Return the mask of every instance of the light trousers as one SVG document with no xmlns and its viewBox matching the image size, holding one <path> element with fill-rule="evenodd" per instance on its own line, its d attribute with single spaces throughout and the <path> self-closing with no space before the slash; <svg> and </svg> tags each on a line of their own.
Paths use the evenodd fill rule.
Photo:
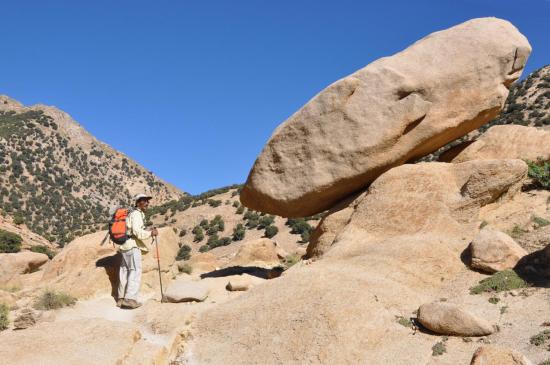
<svg viewBox="0 0 550 365">
<path fill-rule="evenodd" d="M 121 298 L 137 300 L 137 298 L 141 282 L 142 266 L 141 249 L 135 247 L 126 251 L 121 251 L 122 257 L 119 274 L 118 298 Z"/>
</svg>

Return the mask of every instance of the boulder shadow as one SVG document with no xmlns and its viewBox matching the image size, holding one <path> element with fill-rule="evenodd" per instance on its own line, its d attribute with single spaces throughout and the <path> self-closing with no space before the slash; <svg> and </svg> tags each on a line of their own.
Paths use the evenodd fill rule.
<svg viewBox="0 0 550 365">
<path fill-rule="evenodd" d="M 521 258 L 513 269 L 521 278 L 534 287 L 550 288 L 550 245 L 545 248 L 531 253 Z"/>
<path fill-rule="evenodd" d="M 116 254 L 110 256 L 106 256 L 97 260 L 96 263 L 96 267 L 100 267 L 104 268 L 106 273 L 108 276 L 111 286 L 111 296 L 116 299 L 118 295 L 118 286 L 119 280 L 118 275 L 122 257 L 118 251 Z"/>
<path fill-rule="evenodd" d="M 208 278 L 224 277 L 229 276 L 247 274 L 258 277 L 264 279 L 272 279 L 280 276 L 284 270 L 282 267 L 276 267 L 269 269 L 253 266 L 249 266 L 245 267 L 241 266 L 233 266 L 227 268 L 216 270 L 210 272 L 204 273 L 200 275 L 201 279 Z"/>
</svg>

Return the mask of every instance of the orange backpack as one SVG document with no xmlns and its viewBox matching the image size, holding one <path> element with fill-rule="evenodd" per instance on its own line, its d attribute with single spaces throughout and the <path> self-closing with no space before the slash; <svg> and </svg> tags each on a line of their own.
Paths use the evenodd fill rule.
<svg viewBox="0 0 550 365">
<path fill-rule="evenodd" d="M 126 208 L 117 208 L 114 213 L 112 217 L 111 221 L 109 225 L 109 234 L 111 241 L 116 244 L 121 245 L 125 243 L 130 237 L 127 231 L 127 224 L 126 219 L 130 213 L 130 209 Z"/>
</svg>

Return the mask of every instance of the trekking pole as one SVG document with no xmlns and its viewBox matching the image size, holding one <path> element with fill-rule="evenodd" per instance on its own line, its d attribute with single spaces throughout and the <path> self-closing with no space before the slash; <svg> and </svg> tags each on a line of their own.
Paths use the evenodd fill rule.
<svg viewBox="0 0 550 365">
<path fill-rule="evenodd" d="M 160 287 L 161 295 L 161 303 L 165 301 L 164 295 L 163 292 L 162 279 L 161 274 L 160 263 L 160 259 L 158 245 L 158 236 L 155 236 L 154 239 L 155 244 L 156 248 L 156 252 L 158 268 L 159 276 Z"/>
</svg>

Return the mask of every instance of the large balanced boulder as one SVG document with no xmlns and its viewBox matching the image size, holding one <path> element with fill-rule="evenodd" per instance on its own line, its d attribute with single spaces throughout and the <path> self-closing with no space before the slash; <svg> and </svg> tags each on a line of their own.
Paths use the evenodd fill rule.
<svg viewBox="0 0 550 365">
<path fill-rule="evenodd" d="M 187 349 L 188 362 L 204 364 L 361 364 L 424 364 L 431 363 L 433 336 L 412 336 L 410 330 L 396 323 L 396 316 L 411 313 L 421 305 L 441 296 L 443 290 L 455 290 L 453 284 L 458 275 L 471 275 L 470 271 L 462 262 L 460 256 L 476 233 L 479 207 L 499 199 L 506 199 L 525 176 L 528 167 L 522 160 L 486 160 L 455 164 L 429 163 L 396 167 L 379 177 L 366 193 L 354 203 L 354 211 L 340 232 L 336 232 L 334 241 L 323 257 L 308 265 L 295 265 L 281 278 L 267 281 L 235 299 L 218 305 L 201 313 L 194 326 L 193 339 Z"/>
<path fill-rule="evenodd" d="M 490 273 L 511 269 L 515 267 L 519 260 L 528 253 L 511 238 L 511 237 L 504 233 L 499 231 L 487 228 L 483 228 L 478 234 L 472 242 L 470 246 L 471 260 L 471 267 Z"/>
<path fill-rule="evenodd" d="M 68 293 L 80 299 L 102 294 L 114 293 L 118 284 L 118 271 L 120 263 L 120 255 L 114 245 L 108 242 L 101 244 L 106 234 L 105 230 L 77 238 L 64 247 L 45 268 L 41 284 L 48 287 Z M 177 235 L 169 228 L 161 228 L 159 232 L 159 244 L 161 271 L 167 273 L 174 262 L 179 248 Z M 142 268 L 144 288 L 156 288 L 158 281 L 156 250 L 149 240 L 148 243 L 150 251 L 142 256 L 143 260 Z"/>
<path fill-rule="evenodd" d="M 418 320 L 424 327 L 436 333 L 446 335 L 469 336 L 483 336 L 491 334 L 495 331 L 494 327 L 484 319 L 476 316 L 453 304 L 437 302 L 420 305 L 418 312 Z"/>
<path fill-rule="evenodd" d="M 47 255 L 28 251 L 13 253 L 6 253 L 0 254 L 0 284 L 5 285 L 11 282 L 16 285 L 19 274 L 20 275 L 32 272 L 36 270 L 46 263 L 47 263 L 49 259 Z"/>
<path fill-rule="evenodd" d="M 489 159 L 512 158 L 535 161 L 541 159 L 546 161 L 550 159 L 550 131 L 546 131 L 538 128 L 518 125 L 498 125 L 492 127 L 478 139 L 474 142 L 470 144 L 453 158 L 451 162 L 456 163 L 478 159 Z"/>
<path fill-rule="evenodd" d="M 472 358 L 470 365 L 532 365 L 532 362 L 527 359 L 523 354 L 515 350 L 493 345 L 484 345 L 477 349 Z"/>
<path fill-rule="evenodd" d="M 240 196 L 242 203 L 252 209 L 284 216 L 308 216 L 328 209 L 350 194 L 363 188 L 388 169 L 425 155 L 479 127 L 497 116 L 500 112 L 512 83 L 519 78 L 531 50 L 528 40 L 509 22 L 494 18 L 482 18 L 468 21 L 449 29 L 433 33 L 393 56 L 382 58 L 327 87 L 276 129 L 254 164 Z"/>
</svg>

